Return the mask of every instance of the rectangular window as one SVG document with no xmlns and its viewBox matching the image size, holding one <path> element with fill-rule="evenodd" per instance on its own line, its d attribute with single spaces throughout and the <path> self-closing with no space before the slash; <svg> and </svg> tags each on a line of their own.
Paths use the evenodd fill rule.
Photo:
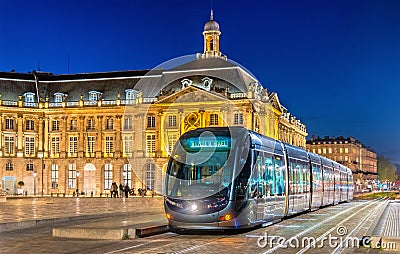
<svg viewBox="0 0 400 254">
<path fill-rule="evenodd" d="M 34 171 L 34 165 L 32 163 L 28 163 L 27 165 L 26 163 L 26 171 Z"/>
<path fill-rule="evenodd" d="M 58 155 L 60 151 L 60 137 L 52 137 L 51 140 L 51 152 L 50 150 L 51 156 Z"/>
<path fill-rule="evenodd" d="M 6 164 L 6 171 L 13 171 L 13 164 L 9 162 L 7 163 Z"/>
<path fill-rule="evenodd" d="M 26 121 L 26 130 L 34 130 L 34 120 L 28 119 Z"/>
<path fill-rule="evenodd" d="M 332 148 L 329 148 L 328 150 L 329 154 L 332 154 Z"/>
<path fill-rule="evenodd" d="M 133 136 L 131 135 L 126 135 L 128 136 L 124 136 L 124 142 L 123 153 L 125 154 L 132 153 L 133 151 Z"/>
<path fill-rule="evenodd" d="M 234 116 L 234 124 L 237 125 L 242 125 L 244 123 L 243 114 L 241 113 L 235 113 Z"/>
<path fill-rule="evenodd" d="M 73 119 L 71 120 L 70 121 L 70 131 L 77 131 L 77 126 L 78 124 L 77 119 Z"/>
<path fill-rule="evenodd" d="M 76 184 L 76 164 L 69 164 L 68 167 L 68 187 L 69 189 L 73 189 L 77 187 Z"/>
<path fill-rule="evenodd" d="M 326 148 L 323 148 L 323 154 L 326 154 Z"/>
<path fill-rule="evenodd" d="M 346 154 L 349 153 L 349 148 L 345 148 L 345 152 Z"/>
<path fill-rule="evenodd" d="M 105 152 L 106 154 L 110 154 L 113 153 L 113 148 L 114 148 L 113 144 L 114 138 L 111 136 L 106 136 L 105 148 Z"/>
<path fill-rule="evenodd" d="M 90 93 L 89 91 L 89 101 L 97 101 L 99 98 L 100 92 L 95 91 L 91 91 Z"/>
<path fill-rule="evenodd" d="M 113 175 L 112 168 L 112 164 L 105 164 L 104 167 L 104 189 L 106 190 L 110 190 L 111 188 Z"/>
<path fill-rule="evenodd" d="M 131 185 L 132 175 L 132 168 L 130 164 L 125 164 L 123 170 L 123 181 L 124 187 L 127 183 L 128 185 L 129 186 L 133 186 Z"/>
<path fill-rule="evenodd" d="M 176 127 L 177 125 L 177 119 L 176 115 L 170 115 L 168 118 L 168 126 L 171 127 Z"/>
<path fill-rule="evenodd" d="M 343 148 L 340 148 L 339 151 L 339 153 L 343 153 Z"/>
<path fill-rule="evenodd" d="M 33 137 L 26 137 L 25 140 L 25 154 L 26 156 L 30 156 L 34 155 L 35 151 L 35 138 Z"/>
<path fill-rule="evenodd" d="M 148 116 L 147 119 L 147 128 L 155 128 L 155 116 Z"/>
<path fill-rule="evenodd" d="M 94 130 L 95 128 L 95 119 L 93 118 L 89 118 L 87 122 L 87 130 Z"/>
<path fill-rule="evenodd" d="M 132 117 L 128 116 L 129 117 L 125 117 L 124 120 L 124 130 L 132 130 Z"/>
<path fill-rule="evenodd" d="M 59 124 L 60 126 L 60 121 L 58 120 L 53 120 L 52 123 L 52 131 L 59 131 L 60 127 Z"/>
<path fill-rule="evenodd" d="M 51 171 L 51 188 L 55 189 L 58 188 L 58 165 L 56 164 L 52 164 Z"/>
<path fill-rule="evenodd" d="M 13 130 L 14 128 L 14 119 L 10 118 L 6 118 L 5 121 L 6 119 L 5 124 L 5 128 L 8 130 Z"/>
<path fill-rule="evenodd" d="M 210 125 L 218 125 L 219 123 L 219 119 L 218 114 L 211 114 L 210 117 Z"/>
<path fill-rule="evenodd" d="M 155 134 L 151 134 L 146 136 L 146 152 L 147 154 L 151 153 L 155 153 L 156 149 L 156 136 Z"/>
<path fill-rule="evenodd" d="M 106 130 L 113 130 L 113 118 L 107 118 L 106 121 Z"/>
<path fill-rule="evenodd" d="M 78 139 L 78 137 L 76 136 L 70 136 L 69 139 L 69 156 L 72 157 L 76 157 L 77 155 Z"/>
<path fill-rule="evenodd" d="M 15 146 L 14 141 L 14 137 L 12 136 L 5 136 L 5 143 L 4 152 L 6 156 L 14 155 L 14 148 Z"/>
<path fill-rule="evenodd" d="M 89 157 L 94 157 L 95 149 L 95 138 L 97 137 L 93 136 L 88 136 L 87 139 L 87 148 L 86 152 L 87 152 Z"/>
<path fill-rule="evenodd" d="M 177 134 L 169 134 L 168 137 L 168 153 L 171 154 L 175 145 L 175 144 L 177 141 Z"/>
<path fill-rule="evenodd" d="M 146 169 L 146 186 L 148 190 L 154 190 L 155 176 L 155 165 L 153 164 L 147 164 Z"/>
</svg>

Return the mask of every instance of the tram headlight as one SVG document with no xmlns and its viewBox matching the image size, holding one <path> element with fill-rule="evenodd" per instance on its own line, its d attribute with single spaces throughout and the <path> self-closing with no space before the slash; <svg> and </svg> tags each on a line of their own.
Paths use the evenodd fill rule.
<svg viewBox="0 0 400 254">
<path fill-rule="evenodd" d="M 219 220 L 222 221 L 228 221 L 232 219 L 232 216 L 229 214 L 227 214 L 223 216 L 220 216 Z"/>
<path fill-rule="evenodd" d="M 196 209 L 198 208 L 196 204 L 192 204 L 191 207 L 192 211 L 198 210 Z"/>
</svg>

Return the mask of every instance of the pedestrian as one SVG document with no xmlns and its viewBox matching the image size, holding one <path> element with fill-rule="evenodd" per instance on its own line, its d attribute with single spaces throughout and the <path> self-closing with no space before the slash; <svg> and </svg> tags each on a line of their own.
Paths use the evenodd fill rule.
<svg viewBox="0 0 400 254">
<path fill-rule="evenodd" d="M 124 194 L 124 187 L 121 182 L 119 186 L 120 193 L 120 197 L 122 198 Z"/>
<path fill-rule="evenodd" d="M 128 184 L 127 182 L 124 188 L 125 196 L 125 198 L 128 198 L 128 196 L 130 189 Z"/>
</svg>

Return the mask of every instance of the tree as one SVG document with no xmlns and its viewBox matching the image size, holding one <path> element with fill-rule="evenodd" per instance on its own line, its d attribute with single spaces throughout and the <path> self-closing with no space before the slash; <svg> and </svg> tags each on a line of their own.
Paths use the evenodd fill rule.
<svg viewBox="0 0 400 254">
<path fill-rule="evenodd" d="M 387 181 L 392 182 L 397 180 L 398 176 L 396 174 L 397 167 L 387 158 L 383 156 L 378 156 L 378 165 L 377 163 L 378 178 L 381 182 L 383 181 Z"/>
<path fill-rule="evenodd" d="M 22 188 L 24 186 L 24 182 L 22 181 L 20 181 L 16 184 L 20 187 L 18 188 Z"/>
</svg>

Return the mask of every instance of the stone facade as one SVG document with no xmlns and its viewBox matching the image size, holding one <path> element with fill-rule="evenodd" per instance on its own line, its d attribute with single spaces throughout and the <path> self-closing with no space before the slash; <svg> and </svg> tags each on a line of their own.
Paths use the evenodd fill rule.
<svg viewBox="0 0 400 254">
<path fill-rule="evenodd" d="M 327 136 L 323 138 L 313 136 L 311 139 L 306 141 L 307 150 L 311 152 L 316 153 L 342 164 L 352 170 L 354 177 L 356 191 L 368 187 L 368 184 L 377 179 L 377 154 L 371 149 L 365 146 L 359 141 L 351 137 L 346 138 L 342 137 L 329 137 Z"/>
<path fill-rule="evenodd" d="M 206 45 L 204 54 L 198 54 L 197 58 L 169 69 L 165 69 L 59 75 L 41 72 L 23 73 L 0 73 L 0 124 L 1 128 L 0 151 L 0 165 L 1 189 L 16 193 L 16 183 L 21 180 L 25 182 L 24 191 L 33 194 L 71 195 L 78 189 L 88 195 L 107 195 L 113 182 L 127 184 L 136 191 L 140 188 L 162 193 L 164 186 L 164 175 L 170 152 L 180 135 L 192 129 L 211 126 L 226 126 L 239 125 L 271 137 L 305 148 L 306 127 L 280 104 L 277 94 L 266 89 L 249 73 L 242 67 L 228 60 L 219 50 L 220 31 L 206 29 L 219 29 L 219 25 L 212 19 L 203 32 Z"/>
</svg>

